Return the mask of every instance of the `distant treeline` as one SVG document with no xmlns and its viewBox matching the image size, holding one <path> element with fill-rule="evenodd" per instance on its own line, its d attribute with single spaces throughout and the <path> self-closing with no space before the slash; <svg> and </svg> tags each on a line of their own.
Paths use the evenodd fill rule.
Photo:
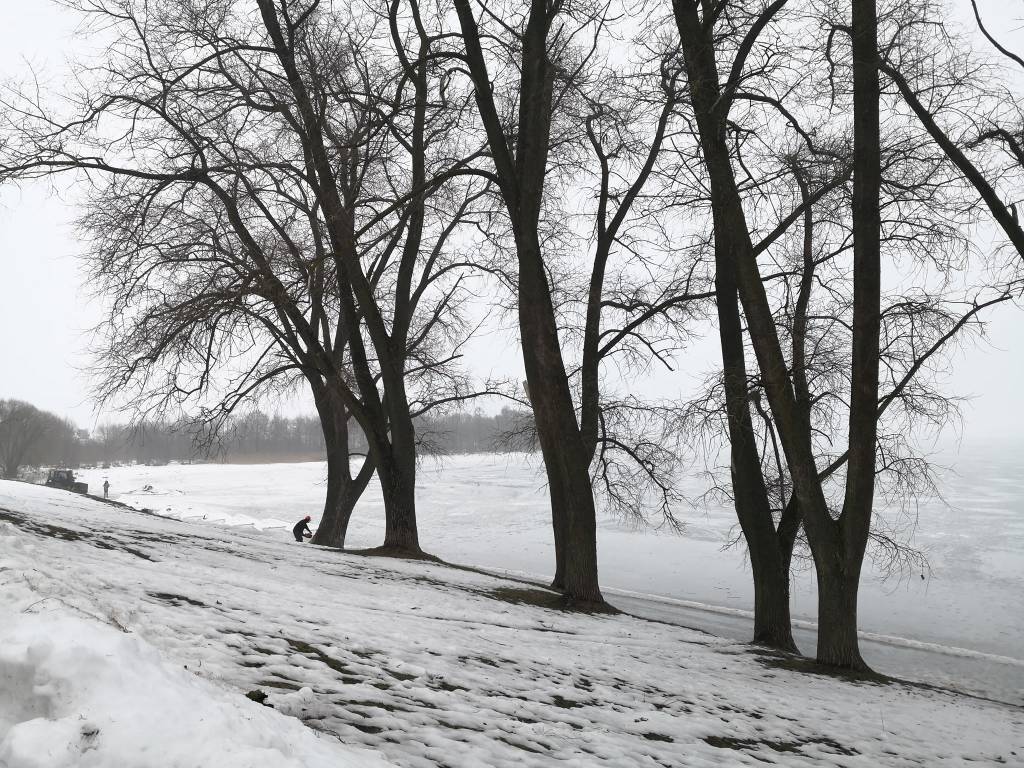
<svg viewBox="0 0 1024 768">
<path fill-rule="evenodd" d="M 141 425 L 103 424 L 90 433 L 57 416 L 20 401 L 0 399 L 0 468 L 4 476 L 15 477 L 20 467 L 114 463 L 163 463 L 174 461 L 218 460 L 240 462 L 321 460 L 326 452 L 319 418 L 314 416 L 285 416 L 255 411 L 236 417 L 216 442 L 198 440 L 188 424 L 148 423 Z M 422 417 L 416 422 L 420 453 L 429 455 L 491 452 L 508 449 L 533 449 L 532 416 L 528 411 L 505 408 L 497 414 L 457 412 L 437 417 Z M 366 452 L 366 441 L 353 421 L 350 443 L 354 452 Z"/>
</svg>

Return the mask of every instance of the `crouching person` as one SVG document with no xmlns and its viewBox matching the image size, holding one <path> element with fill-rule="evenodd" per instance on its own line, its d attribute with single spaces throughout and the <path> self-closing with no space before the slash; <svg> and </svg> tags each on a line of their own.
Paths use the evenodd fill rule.
<svg viewBox="0 0 1024 768">
<path fill-rule="evenodd" d="M 304 537 L 312 537 L 312 532 L 307 524 L 311 521 L 311 517 L 307 515 L 307 516 L 294 525 L 293 529 L 293 533 L 296 541 L 301 543 Z"/>
</svg>

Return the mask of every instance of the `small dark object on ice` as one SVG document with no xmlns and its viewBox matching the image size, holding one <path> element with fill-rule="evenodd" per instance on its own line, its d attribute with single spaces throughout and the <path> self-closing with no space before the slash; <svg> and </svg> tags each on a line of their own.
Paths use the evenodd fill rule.
<svg viewBox="0 0 1024 768">
<path fill-rule="evenodd" d="M 293 530 L 293 534 L 297 542 L 302 542 L 304 536 L 308 538 L 313 536 L 308 524 L 311 520 L 311 516 L 307 516 L 294 525 Z"/>
<path fill-rule="evenodd" d="M 247 698 L 257 703 L 262 704 L 265 706 L 272 706 L 265 703 L 269 695 L 265 692 L 259 689 L 255 689 L 245 694 Z"/>
</svg>

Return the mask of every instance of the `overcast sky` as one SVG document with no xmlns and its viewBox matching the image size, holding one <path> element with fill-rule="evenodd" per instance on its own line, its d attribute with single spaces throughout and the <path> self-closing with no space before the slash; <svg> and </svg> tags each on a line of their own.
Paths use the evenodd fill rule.
<svg viewBox="0 0 1024 768">
<path fill-rule="evenodd" d="M 97 419 L 87 395 L 88 330 L 100 320 L 98 309 L 79 288 L 78 246 L 73 228 L 74 208 L 53 190 L 39 184 L 0 190 L 0 397 L 21 398 L 92 428 Z M 1003 309 L 991 315 L 990 342 L 959 357 L 949 382 L 951 392 L 975 398 L 965 408 L 964 444 L 1016 441 L 1024 426 L 1024 310 Z M 24 78 L 27 61 L 57 84 L 66 70 L 66 58 L 83 50 L 75 34 L 73 14 L 46 0 L 1 0 L 0 5 L 0 80 Z M 997 35 L 1017 51 L 1024 51 L 1024 32 L 1018 19 L 1024 16 L 1024 0 L 982 0 L 979 4 Z M 508 333 L 497 333 L 475 343 L 472 354 L 479 368 L 503 372 L 518 367 L 518 352 Z M 684 370 L 672 375 L 658 375 L 656 385 L 667 393 L 688 388 L 698 370 Z M 705 371 L 717 355 L 713 340 L 698 345 L 689 361 Z M 969 0 L 953 0 L 952 6 L 965 23 L 971 18 Z"/>
</svg>

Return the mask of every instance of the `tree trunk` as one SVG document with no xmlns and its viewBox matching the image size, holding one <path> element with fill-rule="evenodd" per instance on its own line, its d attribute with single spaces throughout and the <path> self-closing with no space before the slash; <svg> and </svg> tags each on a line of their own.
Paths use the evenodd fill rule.
<svg viewBox="0 0 1024 768">
<path fill-rule="evenodd" d="M 853 254 L 853 303 L 848 462 L 844 502 L 840 519 L 831 524 L 832 536 L 810 536 L 818 572 L 819 598 L 819 634 L 817 658 L 820 663 L 854 669 L 868 669 L 859 652 L 857 633 L 857 598 L 860 574 L 870 529 L 874 494 L 877 441 L 880 314 L 880 200 L 881 164 L 876 0 L 852 0 L 853 103 L 854 107 Z"/>
<path fill-rule="evenodd" d="M 344 548 L 349 523 L 354 507 L 365 490 L 374 471 L 373 461 L 370 457 L 366 458 L 359 472 L 354 479 L 351 474 L 347 424 L 343 426 L 342 436 L 327 440 L 327 491 L 323 516 L 310 543 L 339 548 Z"/>
<path fill-rule="evenodd" d="M 788 652 L 796 652 L 790 624 L 788 555 L 782 548 L 775 528 L 750 413 L 747 368 L 737 283 L 737 265 L 752 247 L 725 140 L 725 110 L 721 109 L 714 44 L 710 34 L 697 20 L 695 4 L 678 3 L 675 12 L 683 50 L 691 96 L 710 184 L 714 225 L 716 303 L 731 454 L 733 494 L 737 516 L 750 553 L 755 591 L 755 623 L 754 642 Z"/>
<path fill-rule="evenodd" d="M 383 496 L 385 516 L 385 537 L 383 548 L 392 552 L 419 555 L 423 552 L 419 546 L 415 502 L 415 454 L 396 445 L 385 436 L 378 436 L 375 441 L 378 445 L 374 458 Z"/>
<path fill-rule="evenodd" d="M 818 606 L 818 638 L 816 656 L 819 663 L 837 667 L 863 671 L 870 670 L 860 655 L 857 631 L 857 607 L 859 580 L 859 568 L 850 572 L 837 559 L 829 563 L 817 562 Z"/>
<path fill-rule="evenodd" d="M 556 551 L 556 585 L 560 585 L 568 599 L 584 603 L 604 603 L 599 586 L 596 541 L 596 513 L 587 460 L 561 353 L 550 293 L 538 243 L 530 237 L 530 233 L 522 232 L 517 243 L 520 259 L 519 302 L 519 319 L 524 361 L 536 426 L 548 477 Z"/>
<path fill-rule="evenodd" d="M 549 499 L 551 507 L 553 532 L 555 551 L 555 571 L 551 586 L 554 590 L 565 591 L 565 568 L 566 546 L 565 540 L 566 514 L 565 490 L 559 477 L 548 472 L 549 490 Z"/>
<path fill-rule="evenodd" d="M 793 639 L 790 610 L 789 571 L 778 563 L 765 564 L 760 557 L 757 565 L 753 566 L 755 558 L 751 556 L 755 595 L 755 614 L 753 644 L 759 645 L 795 654 L 798 650 Z"/>
<path fill-rule="evenodd" d="M 348 451 L 329 444 L 327 450 L 327 489 L 323 514 L 316 532 L 311 540 L 312 544 L 343 548 L 351 515 L 358 496 L 352 493 L 353 480 L 350 473 Z"/>
<path fill-rule="evenodd" d="M 556 584 L 561 583 L 568 599 L 588 603 L 604 603 L 598 584 L 595 508 L 586 454 L 565 369 L 538 230 L 547 167 L 556 69 L 549 60 L 547 35 L 558 9 L 543 0 L 531 0 L 522 39 L 518 122 L 515 133 L 515 152 L 510 151 L 509 138 L 496 106 L 476 21 L 468 0 L 454 0 L 462 31 L 466 57 L 475 88 L 475 98 L 487 136 L 490 152 L 514 233 L 519 267 L 518 304 L 520 334 L 527 380 L 539 439 L 549 481 L 556 546 Z"/>
</svg>

